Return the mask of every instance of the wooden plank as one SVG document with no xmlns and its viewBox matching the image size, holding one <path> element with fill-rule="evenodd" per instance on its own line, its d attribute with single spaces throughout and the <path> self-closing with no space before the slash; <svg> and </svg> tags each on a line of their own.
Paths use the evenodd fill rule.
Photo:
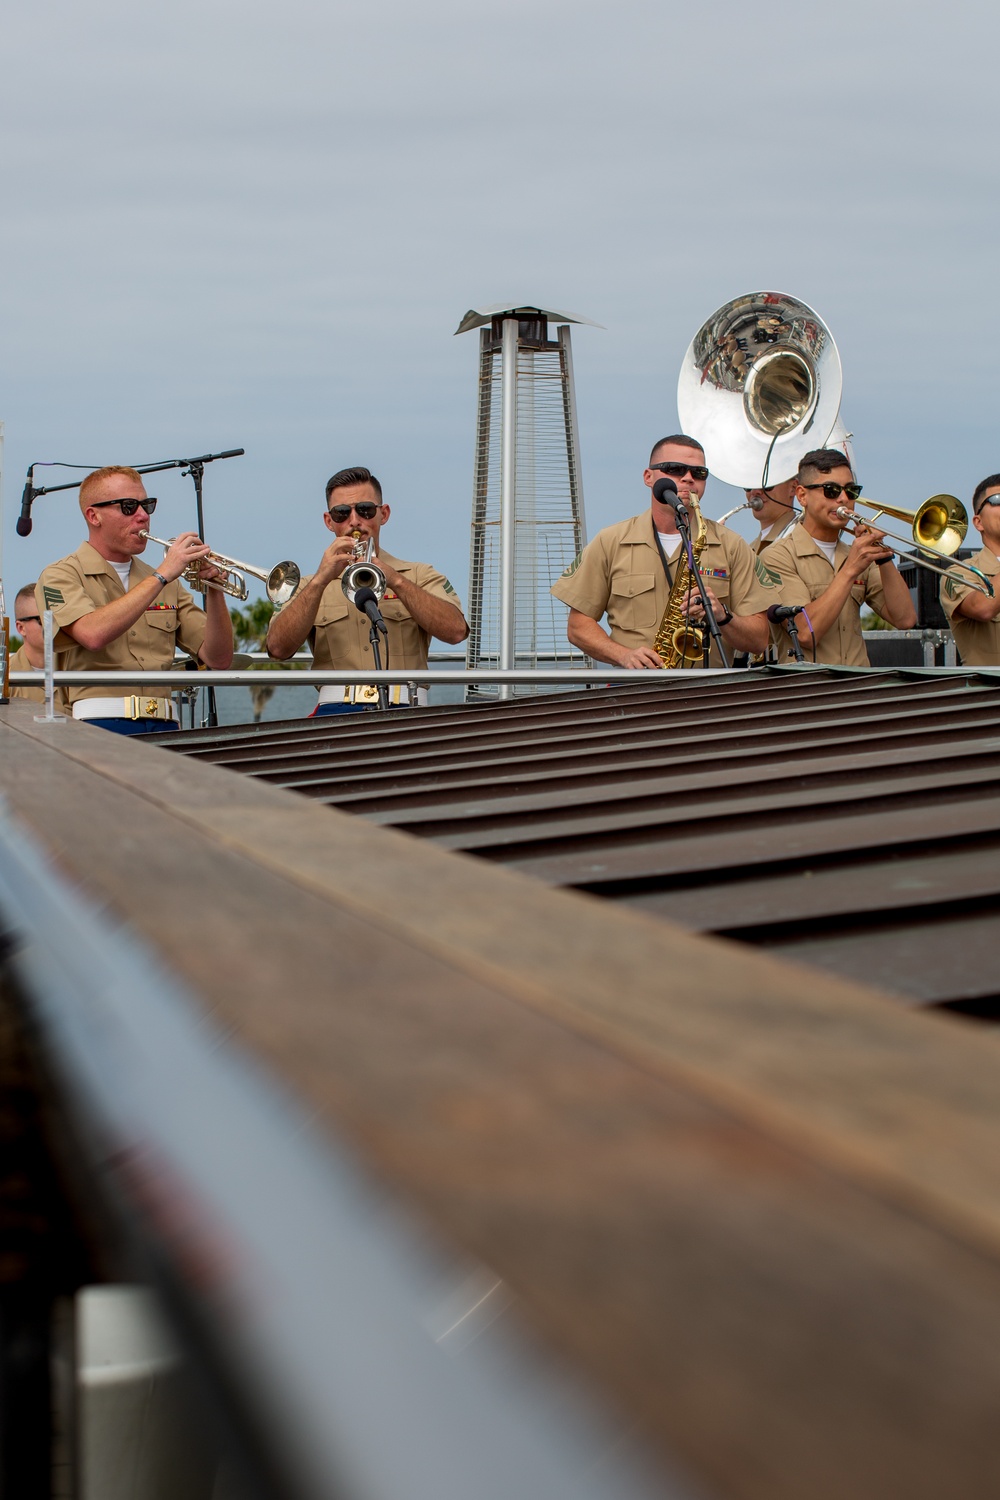
<svg viewBox="0 0 1000 1500">
<path fill-rule="evenodd" d="M 416 1212 L 503 1277 L 536 1330 L 607 1392 L 629 1423 L 713 1490 L 743 1500 L 993 1497 L 1000 1482 L 994 1418 L 1000 1391 L 1000 1045 L 951 1021 L 900 1013 L 876 993 L 569 893 L 546 891 L 514 875 L 324 809 L 268 786 L 74 724 L 46 728 L 17 703 L 0 717 L 0 789 L 66 868 L 117 911 L 189 982 L 233 1038 L 272 1065 Z"/>
</svg>

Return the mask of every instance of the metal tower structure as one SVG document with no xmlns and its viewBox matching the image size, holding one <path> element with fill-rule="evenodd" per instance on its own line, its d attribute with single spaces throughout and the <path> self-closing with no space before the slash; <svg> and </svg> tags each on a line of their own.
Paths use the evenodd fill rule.
<svg viewBox="0 0 1000 1500">
<path fill-rule="evenodd" d="M 569 323 L 602 326 L 579 316 L 538 307 L 498 305 L 468 310 L 455 333 L 481 329 L 470 566 L 468 666 L 531 667 L 584 657 L 568 648 L 565 630 L 567 608 L 549 594 L 550 585 L 584 546 L 586 537 Z M 549 338 L 549 322 L 556 324 L 556 338 Z"/>
</svg>

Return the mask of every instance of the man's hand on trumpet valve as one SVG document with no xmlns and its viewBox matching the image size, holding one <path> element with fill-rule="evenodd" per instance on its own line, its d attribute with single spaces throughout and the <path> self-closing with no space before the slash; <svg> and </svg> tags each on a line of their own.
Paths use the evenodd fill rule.
<svg viewBox="0 0 1000 1500">
<path fill-rule="evenodd" d="M 338 537 L 325 549 L 315 576 L 323 586 L 339 578 L 349 564 L 355 560 L 356 539 L 348 535 Z"/>
<path fill-rule="evenodd" d="M 170 581 L 181 577 L 187 568 L 209 555 L 211 548 L 194 532 L 186 532 L 172 539 L 157 570 Z M 205 576 L 218 575 L 218 569 L 206 570 Z"/>
</svg>

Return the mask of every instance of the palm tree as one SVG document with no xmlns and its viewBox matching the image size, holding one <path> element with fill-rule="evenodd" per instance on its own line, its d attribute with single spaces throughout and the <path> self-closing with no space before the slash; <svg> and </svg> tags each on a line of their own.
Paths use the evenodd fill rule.
<svg viewBox="0 0 1000 1500">
<path fill-rule="evenodd" d="M 274 611 L 274 605 L 266 599 L 257 599 L 241 609 L 231 609 L 230 613 L 233 624 L 235 647 L 237 651 L 245 652 L 262 650 L 268 627 Z M 265 706 L 275 691 L 275 687 L 262 682 L 259 686 L 255 685 L 249 687 L 255 723 L 259 723 Z"/>
</svg>

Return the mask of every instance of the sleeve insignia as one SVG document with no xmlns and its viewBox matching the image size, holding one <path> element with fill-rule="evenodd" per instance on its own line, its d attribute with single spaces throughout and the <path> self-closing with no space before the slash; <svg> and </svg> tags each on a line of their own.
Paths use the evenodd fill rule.
<svg viewBox="0 0 1000 1500">
<path fill-rule="evenodd" d="M 447 578 L 444 581 L 444 590 L 447 594 L 454 595 L 456 591 Z"/>
<path fill-rule="evenodd" d="M 47 586 L 43 586 L 43 592 L 45 607 L 49 609 L 64 603 L 64 597 L 61 591 L 57 588 Z"/>
<path fill-rule="evenodd" d="M 959 588 L 959 584 L 954 578 L 949 576 L 944 583 L 944 590 L 949 599 L 954 600 L 957 596 Z"/>
<path fill-rule="evenodd" d="M 582 559 L 583 554 L 581 550 L 576 556 L 569 566 L 563 572 L 560 576 L 562 578 L 567 578 L 573 575 L 579 567 Z"/>
<path fill-rule="evenodd" d="M 782 581 L 781 574 L 765 565 L 759 557 L 755 557 L 754 562 L 755 572 L 759 581 L 764 587 L 771 588 L 779 586 Z"/>
</svg>

